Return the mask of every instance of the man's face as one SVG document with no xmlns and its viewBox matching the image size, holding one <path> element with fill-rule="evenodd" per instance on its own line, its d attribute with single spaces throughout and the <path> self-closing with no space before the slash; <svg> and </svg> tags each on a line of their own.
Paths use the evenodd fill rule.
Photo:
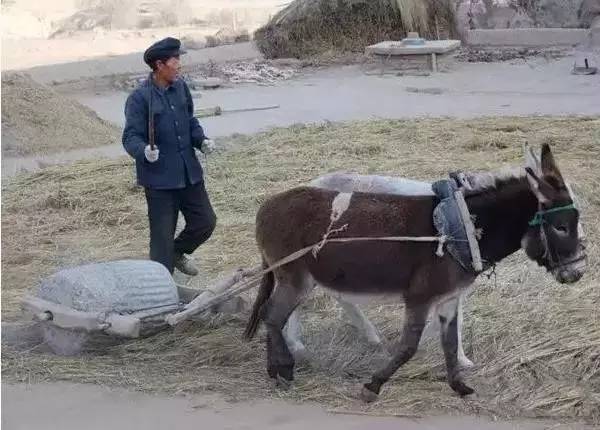
<svg viewBox="0 0 600 430">
<path fill-rule="evenodd" d="M 165 61 L 157 61 L 157 72 L 161 78 L 171 83 L 175 81 L 179 74 L 181 66 L 179 56 L 175 56 L 177 57 L 172 57 Z"/>
</svg>

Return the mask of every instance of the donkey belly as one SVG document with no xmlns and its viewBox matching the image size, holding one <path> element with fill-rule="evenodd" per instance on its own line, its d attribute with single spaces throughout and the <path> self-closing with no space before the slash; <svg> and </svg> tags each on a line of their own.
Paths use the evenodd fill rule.
<svg viewBox="0 0 600 430">
<path fill-rule="evenodd" d="M 360 293 L 354 292 L 341 292 L 319 284 L 318 286 L 324 290 L 327 295 L 341 301 L 355 305 L 360 305 L 365 306 L 375 304 L 382 304 L 399 303 L 403 301 L 403 296 L 398 293 L 376 293 L 364 292 Z"/>
<path fill-rule="evenodd" d="M 307 265 L 311 275 L 318 284 L 331 290 L 346 294 L 377 296 L 382 295 L 401 295 L 408 288 L 416 261 L 410 257 L 410 252 L 418 256 L 420 252 L 412 247 L 425 248 L 429 245 L 415 244 L 410 245 L 391 243 L 364 243 L 362 244 L 328 244 L 319 253 L 316 259 L 310 253 L 306 258 Z"/>
</svg>

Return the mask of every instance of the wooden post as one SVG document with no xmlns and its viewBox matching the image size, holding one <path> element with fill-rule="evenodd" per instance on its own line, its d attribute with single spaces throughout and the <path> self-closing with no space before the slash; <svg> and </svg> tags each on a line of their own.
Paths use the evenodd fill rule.
<svg viewBox="0 0 600 430">
<path fill-rule="evenodd" d="M 140 319 L 136 317 L 112 313 L 107 315 L 103 313 L 87 312 L 78 311 L 60 304 L 53 303 L 40 298 L 28 295 L 23 299 L 22 306 L 25 310 L 32 313 L 34 318 L 43 321 L 51 321 L 51 324 L 64 329 L 77 329 L 89 332 L 100 331 L 120 336 L 134 338 L 139 337 L 140 333 Z"/>
<path fill-rule="evenodd" d="M 438 71 L 437 58 L 436 53 L 432 53 L 431 56 L 431 60 L 432 72 L 435 73 Z"/>
</svg>

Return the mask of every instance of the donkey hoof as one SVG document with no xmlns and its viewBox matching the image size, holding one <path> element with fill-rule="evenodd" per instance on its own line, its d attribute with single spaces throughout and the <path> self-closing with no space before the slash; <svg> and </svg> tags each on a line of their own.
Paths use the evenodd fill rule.
<svg viewBox="0 0 600 430">
<path fill-rule="evenodd" d="M 473 394 L 474 393 L 474 389 L 473 389 L 460 380 L 455 380 L 450 383 L 451 388 L 462 397 Z"/>
<path fill-rule="evenodd" d="M 366 403 L 371 403 L 375 402 L 378 398 L 378 394 L 372 391 L 368 388 L 365 386 L 363 386 L 360 394 L 361 400 Z"/>
<path fill-rule="evenodd" d="M 290 389 L 292 385 L 292 381 L 284 378 L 278 375 L 276 379 L 275 380 L 275 387 L 282 390 L 286 390 Z"/>
</svg>

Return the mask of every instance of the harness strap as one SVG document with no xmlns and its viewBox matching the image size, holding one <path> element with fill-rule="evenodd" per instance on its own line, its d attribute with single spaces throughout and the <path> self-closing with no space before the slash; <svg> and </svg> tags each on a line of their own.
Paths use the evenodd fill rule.
<svg viewBox="0 0 600 430">
<path fill-rule="evenodd" d="M 194 314 L 202 312 L 217 304 L 225 302 L 231 298 L 256 287 L 261 277 L 266 274 L 282 266 L 299 259 L 307 254 L 324 242 L 320 242 L 303 248 L 289 255 L 273 264 L 267 268 L 259 271 L 254 270 L 248 271 L 252 274 L 242 282 L 239 286 L 235 287 L 220 295 L 216 296 L 209 300 L 200 307 L 193 310 Z M 374 241 L 397 242 L 405 241 L 416 242 L 439 242 L 437 255 L 443 256 L 443 252 L 439 255 L 440 248 L 442 248 L 444 243 L 450 240 L 445 236 L 426 237 L 388 236 L 386 237 L 374 237 L 338 238 L 326 239 L 326 242 L 334 242 L 341 243 Z"/>
<path fill-rule="evenodd" d="M 530 226 L 541 226 L 544 222 L 544 216 L 550 213 L 560 212 L 562 211 L 574 209 L 575 210 L 577 209 L 574 204 L 571 204 L 563 206 L 557 207 L 545 210 L 540 210 L 536 212 L 534 217 L 529 223 Z"/>
<path fill-rule="evenodd" d="M 540 211 L 536 212 L 535 216 L 529 223 L 530 226 L 540 226 L 540 237 L 544 245 L 544 253 L 542 257 L 548 260 L 550 271 L 581 260 L 583 258 L 579 258 L 563 261 L 557 253 L 556 257 L 554 256 L 548 240 L 546 229 L 547 224 L 544 219 L 544 215 L 551 213 L 574 209 L 577 210 L 576 206 L 572 204 Z"/>
<path fill-rule="evenodd" d="M 421 237 L 399 236 L 387 236 L 383 237 L 358 237 L 336 238 L 325 238 L 325 240 L 313 245 L 307 246 L 283 258 L 271 265 L 267 268 L 262 270 L 257 273 L 253 274 L 252 278 L 248 279 L 245 283 L 252 283 L 252 279 L 257 279 L 270 272 L 280 267 L 299 259 L 309 253 L 315 250 L 319 250 L 327 243 L 333 242 L 335 243 L 368 242 L 376 241 L 391 242 L 438 242 L 439 244 L 435 255 L 443 256 L 443 246 L 447 241 L 452 240 L 444 236 L 427 236 Z"/>
</svg>

